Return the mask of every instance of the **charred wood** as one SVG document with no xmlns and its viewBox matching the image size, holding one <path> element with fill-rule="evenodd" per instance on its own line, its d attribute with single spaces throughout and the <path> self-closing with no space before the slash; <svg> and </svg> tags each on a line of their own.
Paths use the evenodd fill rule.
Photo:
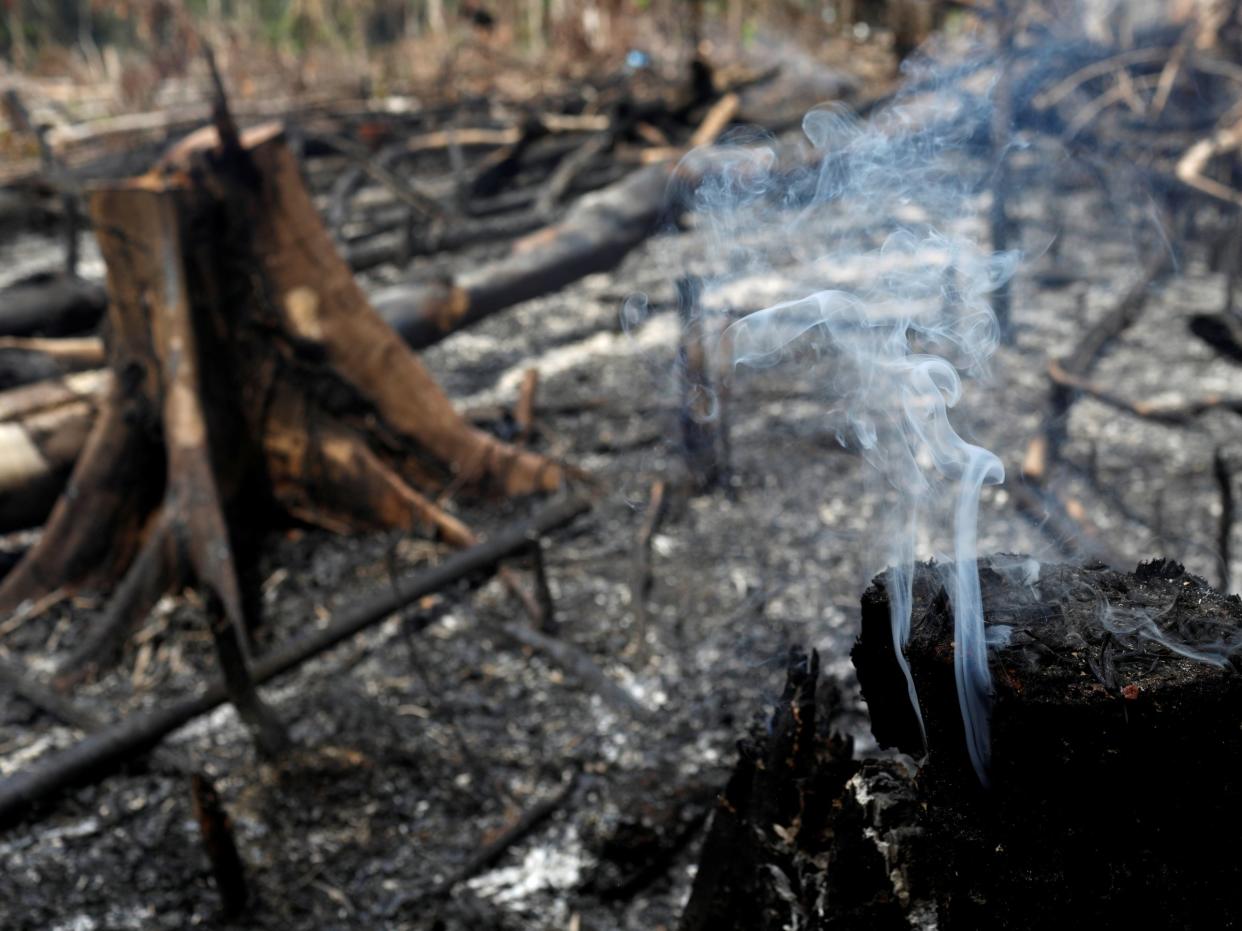
<svg viewBox="0 0 1242 931">
<path fill-rule="evenodd" d="M 563 220 L 518 242 L 509 257 L 449 285 L 400 285 L 380 292 L 375 299 L 375 307 L 412 348 L 422 348 L 503 309 L 558 289 L 589 274 L 614 267 L 629 252 L 653 233 L 665 209 L 671 173 L 667 164 L 636 171 L 618 183 L 578 201 Z"/>
<path fill-rule="evenodd" d="M 738 745 L 738 763 L 719 798 L 702 851 L 692 891 L 681 920 L 681 931 L 773 931 L 785 927 L 815 928 L 814 915 L 827 904 L 842 910 L 876 884 L 871 876 L 863 883 L 859 864 L 837 859 L 833 803 L 855 771 L 850 741 L 829 731 L 839 698 L 831 683 L 819 680 L 818 654 L 791 650 L 784 690 L 767 720 L 757 723 Z M 865 921 L 840 927 L 888 928 L 886 911 L 880 908 Z"/>
<path fill-rule="evenodd" d="M 702 308 L 700 304 L 702 281 L 696 278 L 680 278 L 677 283 L 679 315 L 681 330 L 676 363 L 680 398 L 678 416 L 683 456 L 695 491 L 704 492 L 716 487 L 726 479 L 727 467 L 724 458 L 729 443 L 722 435 L 725 422 L 721 416 L 721 398 L 714 389 Z"/>
<path fill-rule="evenodd" d="M 235 918 L 244 912 L 249 899 L 249 892 L 243 864 L 234 839 L 231 820 L 212 782 L 203 773 L 194 773 L 190 780 L 192 808 L 211 867 L 216 886 L 221 898 L 222 913 L 225 918 Z"/>
<path fill-rule="evenodd" d="M 543 218 L 533 213 L 520 213 L 481 220 L 459 220 L 432 230 L 417 230 L 412 238 L 403 227 L 395 231 L 353 240 L 344 247 L 346 259 L 355 271 L 364 271 L 389 263 L 403 265 L 413 257 L 463 249 L 470 246 L 513 239 L 539 229 L 544 223 Z"/>
<path fill-rule="evenodd" d="M 70 275 L 48 273 L 34 276 L 0 290 L 0 336 L 66 336 L 84 333 L 98 327 L 107 306 L 107 294 L 102 284 Z"/>
<path fill-rule="evenodd" d="M 1120 300 L 1082 335 L 1073 353 L 1058 363 L 1059 369 L 1074 379 L 1086 379 L 1113 343 L 1138 320 L 1147 304 L 1153 286 L 1173 268 L 1173 257 L 1165 248 L 1148 262 L 1141 276 L 1129 287 Z M 1049 407 L 1041 434 L 1033 439 L 1028 447 L 1023 467 L 1023 475 L 1037 484 L 1045 481 L 1052 465 L 1060 460 L 1060 452 L 1066 438 L 1068 415 L 1077 395 L 1072 387 L 1054 382 L 1050 388 Z"/>
<path fill-rule="evenodd" d="M 652 550 L 653 540 L 668 511 L 667 483 L 661 479 L 652 483 L 647 506 L 632 552 L 632 574 L 630 588 L 630 595 L 634 624 L 631 646 L 634 651 L 640 653 L 645 650 L 649 618 L 648 600 L 652 584 Z"/>
<path fill-rule="evenodd" d="M 983 559 L 979 566 L 992 682 L 990 788 L 983 789 L 968 757 L 955 678 L 952 607 L 943 582 L 950 567 L 919 565 L 913 579 L 913 632 L 906 652 L 925 729 L 920 725 L 894 648 L 886 577 L 878 578 L 862 599 L 862 633 L 852 653 L 877 742 L 924 758 L 893 756 L 856 762 L 819 727 L 810 726 L 809 670 L 791 676 L 774 717 L 740 745 L 740 759 L 717 810 L 682 924 L 684 929 L 994 929 L 1174 927 L 1213 928 L 1230 924 L 1241 866 L 1235 857 L 1220 855 L 1213 838 L 1238 828 L 1242 739 L 1233 725 L 1242 701 L 1242 682 L 1234 664 L 1242 643 L 1242 604 L 1164 560 L 1141 564 L 1135 573 L 1039 563 L 1023 556 Z"/>
<path fill-rule="evenodd" d="M 1213 456 L 1213 475 L 1219 489 L 1221 514 L 1219 518 L 1217 532 L 1217 547 L 1220 566 L 1219 590 L 1229 592 L 1232 586 L 1232 539 L 1236 505 L 1233 482 L 1233 473 L 1227 451 L 1221 447 L 1216 447 Z"/>
<path fill-rule="evenodd" d="M 926 729 L 927 758 L 914 785 L 924 813 L 909 821 L 921 838 L 895 853 L 909 900 L 931 910 L 942 928 L 1041 928 L 1056 924 L 1119 928 L 1142 924 L 1205 928 L 1227 923 L 1233 907 L 1229 893 L 1242 874 L 1237 858 L 1217 856 L 1211 837 L 1237 828 L 1242 737 L 1226 726 L 1242 703 L 1242 682 L 1232 666 L 1242 639 L 1242 602 L 1218 593 L 1174 563 L 1157 560 L 1130 572 L 1042 564 L 1028 558 L 995 557 L 980 564 L 992 683 L 990 789 L 983 791 L 967 757 L 953 663 L 951 610 L 940 567 L 918 566 L 914 585 L 913 632 L 906 652 Z M 853 655 L 878 742 L 921 755 L 924 744 L 893 649 L 887 590 L 881 579 L 864 595 L 862 633 Z"/>
<path fill-rule="evenodd" d="M 40 542 L 3 582 L 0 599 L 12 607 L 49 586 L 113 580 L 141 548 L 161 482 L 117 482 L 118 468 L 131 477 L 144 461 L 155 479 L 166 465 L 166 508 L 181 543 L 161 559 L 187 562 L 157 576 L 180 579 L 184 570 L 219 594 L 241 638 L 245 636 L 242 606 L 246 600 L 233 549 L 254 534 L 234 528 L 239 516 L 256 521 L 277 505 L 293 516 L 337 529 L 443 518 L 405 479 L 478 483 L 494 477 L 509 494 L 554 488 L 562 481 L 560 469 L 528 451 L 510 450 L 461 420 L 423 367 L 373 313 L 320 224 L 277 127 L 247 131 L 233 152 L 220 149 L 219 133 L 210 127 L 178 144 L 151 185 L 99 187 L 91 198 L 115 300 L 111 315 L 113 367 L 141 378 L 116 381 L 77 465 L 72 506 L 61 499 Z M 387 459 L 369 444 L 367 422 L 358 419 L 359 404 L 371 407 L 385 430 Z M 349 410 L 323 409 L 321 386 L 335 379 L 355 400 Z M 140 241 L 170 243 L 179 260 L 150 267 L 160 250 L 131 248 Z M 283 305 L 274 309 L 253 290 L 259 280 Z M 217 361 L 238 352 L 237 365 L 203 365 L 204 353 Z M 211 238 L 188 235 L 198 221 L 217 231 Z M 214 318 L 228 304 L 229 325 L 194 324 Z M 232 270 L 249 263 L 253 277 L 220 272 L 219 261 Z M 264 317 L 264 339 L 246 335 Z M 146 291 L 141 282 L 154 279 L 165 287 Z M 413 394 L 425 399 L 415 410 L 406 403 Z M 440 519 L 447 536 L 461 528 Z M 285 332 L 285 340 L 272 341 L 273 326 Z"/>
</svg>

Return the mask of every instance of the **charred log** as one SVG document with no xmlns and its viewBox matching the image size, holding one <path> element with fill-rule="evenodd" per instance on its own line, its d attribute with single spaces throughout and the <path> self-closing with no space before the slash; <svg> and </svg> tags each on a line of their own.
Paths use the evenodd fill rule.
<svg viewBox="0 0 1242 931">
<path fill-rule="evenodd" d="M 23 280 L 0 291 L 0 336 L 64 336 L 85 333 L 99 325 L 107 306 L 107 294 L 101 283 L 63 274 L 40 274 Z"/>
<path fill-rule="evenodd" d="M 672 174 L 668 165 L 657 165 L 638 171 L 606 189 L 581 199 L 561 221 L 518 241 L 509 257 L 453 284 L 403 285 L 387 289 L 376 296 L 375 307 L 412 348 L 421 348 L 510 306 L 561 288 L 589 274 L 610 269 L 655 231 L 666 204 Z"/>
</svg>

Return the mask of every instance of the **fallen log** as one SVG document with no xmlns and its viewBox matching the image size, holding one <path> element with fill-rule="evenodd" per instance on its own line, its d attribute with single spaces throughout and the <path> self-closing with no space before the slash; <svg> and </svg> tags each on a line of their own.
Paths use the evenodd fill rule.
<svg viewBox="0 0 1242 931">
<path fill-rule="evenodd" d="M 111 381 L 110 373 L 104 370 L 77 373 L 58 380 L 37 383 L 0 394 L 0 533 L 38 526 L 45 520 L 63 489 L 94 422 L 100 403 Z"/>
<path fill-rule="evenodd" d="M 416 600 L 480 573 L 493 571 L 504 560 L 529 548 L 532 541 L 574 520 L 590 507 L 586 498 L 570 496 L 556 501 L 526 520 L 502 530 L 477 545 L 447 557 L 440 565 L 409 572 L 368 597 L 360 598 L 353 607 L 321 629 L 309 632 L 277 647 L 254 663 L 251 672 L 254 683 L 263 684 L 340 644 Z M 127 718 L 102 729 L 70 747 L 43 758 L 31 768 L 0 782 L 0 827 L 29 815 L 33 806 L 49 799 L 69 787 L 98 780 L 159 744 L 166 735 L 230 699 L 225 685 L 219 681 L 197 695 L 163 704 L 153 710 Z"/>
<path fill-rule="evenodd" d="M 1216 928 L 1233 924 L 1242 862 L 1219 847 L 1242 823 L 1242 735 L 1237 728 L 1242 686 L 1235 664 L 1242 641 L 1242 600 L 1224 596 L 1169 561 L 1142 564 L 1135 573 L 1040 563 L 1013 555 L 982 560 L 979 568 L 992 681 L 990 789 L 982 788 L 968 757 L 955 679 L 952 619 L 941 566 L 918 565 L 914 574 L 912 635 L 906 651 L 927 740 L 893 647 L 886 580 L 878 578 L 863 598 L 861 636 L 852 654 L 877 742 L 926 758 L 919 764 L 907 757 L 849 761 L 807 699 L 815 671 L 794 673 L 770 723 L 741 745 L 741 758 L 720 803 L 681 928 L 764 931 L 794 927 L 810 929 L 999 929 L 1175 927 Z"/>
<path fill-rule="evenodd" d="M 95 337 L 52 339 L 20 337 L 0 337 L 0 392 L 27 384 L 53 379 L 75 372 L 102 367 L 105 363 L 103 341 Z"/>
<path fill-rule="evenodd" d="M 107 304 L 107 294 L 102 284 L 75 276 L 48 273 L 33 276 L 0 290 L 0 336 L 64 336 L 80 334 L 94 329 L 102 320 Z"/>
<path fill-rule="evenodd" d="M 410 236 L 406 230 L 384 233 L 348 243 L 344 249 L 346 259 L 354 271 L 364 271 L 389 263 L 403 264 L 415 256 L 458 250 L 468 246 L 516 238 L 537 229 L 544 224 L 542 218 L 534 213 L 521 213 L 480 220 L 463 220 L 439 227 L 432 234 Z"/>
<path fill-rule="evenodd" d="M 508 258 L 466 276 L 456 283 L 404 284 L 383 290 L 374 297 L 375 307 L 389 324 L 415 349 L 425 347 L 498 311 L 561 288 L 589 274 L 610 269 L 620 262 L 630 251 L 655 232 L 668 203 L 668 189 L 673 176 L 672 166 L 663 164 L 636 171 L 615 184 L 578 200 L 564 219 L 519 241 Z"/>
</svg>

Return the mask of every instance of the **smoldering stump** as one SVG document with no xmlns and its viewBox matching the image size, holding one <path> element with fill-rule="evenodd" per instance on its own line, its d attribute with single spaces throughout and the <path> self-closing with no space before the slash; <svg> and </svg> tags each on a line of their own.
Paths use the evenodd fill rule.
<svg viewBox="0 0 1242 931">
<path fill-rule="evenodd" d="M 953 671 L 952 612 L 944 580 L 953 567 L 919 564 L 914 575 L 912 632 L 907 654 L 926 728 L 926 754 L 919 766 L 910 755 L 841 763 L 841 747 L 820 726 L 810 764 L 802 772 L 764 776 L 805 798 L 831 793 L 831 803 L 800 809 L 796 832 L 762 814 L 767 800 L 735 795 L 734 782 L 783 739 L 780 712 L 754 738 L 716 812 L 717 824 L 733 826 L 730 856 L 761 866 L 724 883 L 704 867 L 682 927 L 1028 929 L 1056 926 L 1224 928 L 1236 921 L 1235 891 L 1242 876 L 1242 861 L 1228 849 L 1242 819 L 1242 680 L 1234 665 L 1242 639 L 1242 599 L 1221 594 L 1174 562 L 1155 560 L 1128 574 L 1104 568 L 1043 565 L 1019 556 L 982 560 L 979 569 L 993 678 L 991 787 L 981 787 L 966 752 Z M 862 633 L 852 654 L 879 743 L 923 757 L 923 739 L 893 650 L 886 583 L 882 577 L 864 595 Z M 721 854 L 722 827 L 715 827 L 702 855 L 704 865 Z M 713 923 L 702 924 L 704 903 L 710 900 Z"/>
</svg>

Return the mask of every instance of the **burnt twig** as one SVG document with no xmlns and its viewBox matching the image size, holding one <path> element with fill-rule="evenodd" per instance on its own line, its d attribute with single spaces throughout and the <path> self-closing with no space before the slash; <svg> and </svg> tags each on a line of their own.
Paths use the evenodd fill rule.
<svg viewBox="0 0 1242 931">
<path fill-rule="evenodd" d="M 1060 369 L 1074 379 L 1085 379 L 1113 342 L 1138 320 L 1146 306 L 1152 285 L 1172 267 L 1172 256 L 1163 248 L 1147 265 L 1141 277 L 1134 282 L 1114 308 L 1087 330 L 1071 355 L 1058 363 Z M 1045 419 L 1042 432 L 1029 443 L 1023 466 L 1023 474 L 1031 481 L 1041 485 L 1049 474 L 1052 464 L 1060 459 L 1060 451 L 1065 441 L 1068 415 L 1077 395 L 1074 389 L 1054 382 L 1050 396 L 1050 409 Z"/>
<path fill-rule="evenodd" d="M 543 633 L 554 635 L 558 632 L 559 625 L 556 620 L 555 605 L 548 579 L 542 542 L 536 539 L 530 549 L 530 555 L 535 588 L 534 597 L 540 610 L 539 626 Z"/>
<path fill-rule="evenodd" d="M 667 486 L 664 480 L 658 478 L 652 484 L 645 516 L 634 546 L 632 561 L 631 600 L 634 616 L 634 629 L 629 652 L 641 652 L 645 646 L 649 617 L 647 599 L 652 583 L 652 563 L 651 552 L 653 539 L 668 510 Z"/>
<path fill-rule="evenodd" d="M 245 909 L 249 896 L 244 867 L 234 839 L 231 820 L 210 780 L 201 773 L 194 773 L 190 779 L 192 807 L 212 869 L 218 891 L 221 897 L 224 917 L 231 918 L 240 915 Z"/>
<path fill-rule="evenodd" d="M 719 430 L 719 399 L 713 389 L 699 301 L 702 285 L 698 278 L 684 277 L 677 281 L 679 315 L 681 322 L 681 337 L 676 363 L 680 394 L 679 420 L 683 451 L 690 477 L 697 491 L 705 491 L 718 486 L 723 476 Z"/>
<path fill-rule="evenodd" d="M 534 413 L 536 397 L 539 384 L 539 370 L 533 367 L 525 371 L 517 403 L 514 409 L 514 420 L 518 429 L 517 442 L 524 443 L 528 441 L 534 428 Z"/>
<path fill-rule="evenodd" d="M 1221 513 L 1218 526 L 1218 538 L 1217 545 L 1220 562 L 1220 591 L 1230 592 L 1232 579 L 1231 572 L 1231 541 L 1235 507 L 1231 472 L 1224 448 L 1217 446 L 1213 456 L 1213 474 L 1219 488 L 1221 503 Z"/>
<path fill-rule="evenodd" d="M 1074 376 L 1065 370 L 1056 360 L 1051 360 L 1048 368 L 1049 376 L 1055 385 L 1071 389 L 1095 400 L 1138 417 L 1172 425 L 1186 424 L 1202 414 L 1215 410 L 1224 410 L 1242 414 L 1242 396 L 1227 396 L 1212 394 L 1181 404 L 1160 404 L 1151 402 L 1128 400 L 1088 380 Z"/>
<path fill-rule="evenodd" d="M 447 895 L 457 886 L 483 871 L 495 863 L 512 847 L 527 837 L 566 803 L 572 796 L 578 785 L 579 773 L 575 771 L 569 777 L 558 792 L 527 809 L 513 824 L 492 841 L 481 847 L 459 870 L 446 880 L 432 893 L 433 897 Z"/>
</svg>

